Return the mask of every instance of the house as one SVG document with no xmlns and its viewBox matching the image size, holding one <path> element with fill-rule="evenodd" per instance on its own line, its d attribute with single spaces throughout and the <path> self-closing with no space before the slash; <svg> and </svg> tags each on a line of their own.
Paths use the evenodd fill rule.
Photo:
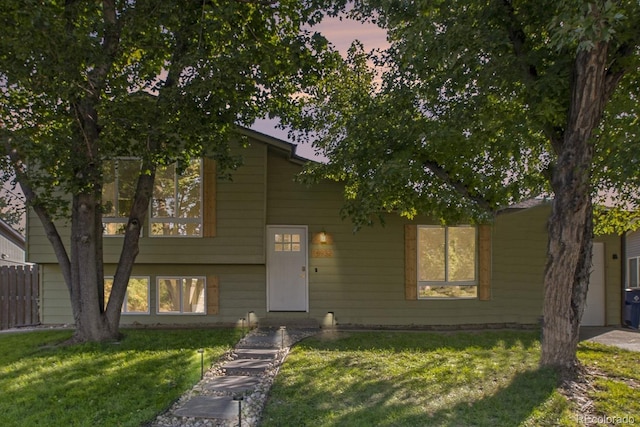
<svg viewBox="0 0 640 427">
<path fill-rule="evenodd" d="M 627 232 L 624 237 L 624 270 L 625 272 L 623 281 L 624 291 L 624 301 L 623 324 L 631 326 L 637 329 L 640 324 L 640 230 L 636 230 Z"/>
<path fill-rule="evenodd" d="M 640 269 L 640 230 L 632 231 L 626 233 L 624 241 L 625 251 L 624 250 L 625 258 L 625 269 L 626 273 L 624 283 L 625 288 L 630 289 L 640 288 L 640 279 L 639 275 Z"/>
<path fill-rule="evenodd" d="M 25 264 L 25 238 L 18 232 L 4 221 L 0 219 L 0 266 L 16 266 Z"/>
<path fill-rule="evenodd" d="M 123 310 L 122 324 L 233 324 L 275 321 L 282 319 L 309 319 L 322 325 L 444 326 L 469 325 L 538 325 L 542 310 L 542 286 L 547 240 L 546 224 L 550 207 L 546 202 L 504 210 L 490 226 L 441 227 L 424 216 L 410 220 L 393 214 L 386 215 L 386 225 L 366 228 L 354 233 L 351 222 L 340 217 L 343 200 L 341 183 L 325 182 L 309 187 L 294 181 L 306 160 L 295 155 L 295 146 L 253 131 L 243 130 L 250 142 L 247 148 L 237 148 L 245 164 L 234 173 L 232 181 L 218 180 L 213 161 L 194 162 L 181 176 L 170 166 L 157 172 L 157 184 Z M 621 237 L 605 235 L 596 242 L 594 277 L 598 277 L 597 292 L 588 302 L 589 324 L 619 325 L 621 317 Z M 37 219 L 31 214 L 28 224 L 28 260 L 40 264 L 42 324 L 72 323 L 69 297 L 52 250 Z M 136 166 L 125 159 L 111 164 L 104 196 L 106 211 L 104 253 L 106 274 L 113 274 L 122 242 L 119 235 L 126 220 L 132 181 L 129 177 Z M 110 277 L 105 278 L 108 293 Z"/>
</svg>

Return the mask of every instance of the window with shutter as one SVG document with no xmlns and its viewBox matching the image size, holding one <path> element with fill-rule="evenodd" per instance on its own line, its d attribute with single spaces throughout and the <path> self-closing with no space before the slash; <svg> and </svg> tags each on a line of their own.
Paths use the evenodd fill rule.
<svg viewBox="0 0 640 427">
<path fill-rule="evenodd" d="M 490 299 L 491 245 L 489 225 L 483 225 L 478 227 L 468 226 L 458 226 L 406 225 L 405 230 L 405 296 L 406 300 L 424 299 L 467 298 Z"/>
</svg>

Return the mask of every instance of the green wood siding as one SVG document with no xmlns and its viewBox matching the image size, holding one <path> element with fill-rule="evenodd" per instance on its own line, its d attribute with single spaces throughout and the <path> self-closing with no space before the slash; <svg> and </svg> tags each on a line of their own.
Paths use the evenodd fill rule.
<svg viewBox="0 0 640 427">
<path fill-rule="evenodd" d="M 234 174 L 232 182 L 218 181 L 217 232 L 215 238 L 144 238 L 133 275 L 151 276 L 151 315 L 122 315 L 123 324 L 136 322 L 144 324 L 177 323 L 236 324 L 252 310 L 257 319 L 284 315 L 266 312 L 265 230 L 267 225 L 308 225 L 309 257 L 309 313 L 288 313 L 283 316 L 314 318 L 324 324 L 330 321 L 327 312 L 334 312 L 337 324 L 382 325 L 409 325 L 538 324 L 542 309 L 544 268 L 546 261 L 548 205 L 520 211 L 510 211 L 497 216 L 491 231 L 492 260 L 491 269 L 491 292 L 489 300 L 406 300 L 405 295 L 404 228 L 406 224 L 428 224 L 430 220 L 423 218 L 406 219 L 395 215 L 385 215 L 386 225 L 365 228 L 355 233 L 349 219 L 342 220 L 339 212 L 343 204 L 341 184 L 325 182 L 309 187 L 294 181 L 301 166 L 290 161 L 281 150 L 256 142 L 243 153 L 246 164 Z M 156 315 L 155 279 L 162 275 L 201 276 L 217 276 L 219 283 L 219 306 L 217 315 Z M 40 227 L 31 218 L 29 228 L 30 260 L 41 262 L 43 298 L 41 309 L 43 324 L 72 323 L 68 294 L 48 242 Z M 620 324 L 621 301 L 620 238 L 615 235 L 597 239 L 605 242 L 606 318 L 608 325 Z M 112 272 L 121 241 L 118 237 L 106 241 L 107 275 Z M 328 242 L 321 245 L 317 234 L 327 232 Z"/>
<path fill-rule="evenodd" d="M 512 211 L 498 216 L 492 228 L 492 256 L 491 297 L 489 301 L 469 300 L 406 300 L 404 289 L 404 224 L 428 224 L 429 220 L 422 218 L 410 220 L 393 215 L 386 215 L 386 225 L 363 229 L 354 234 L 352 224 L 347 220 L 340 220 L 339 210 L 342 205 L 341 187 L 335 183 L 322 183 L 310 189 L 292 180 L 299 167 L 278 156 L 269 156 L 267 195 L 267 223 L 277 225 L 309 225 L 309 269 L 310 317 L 325 319 L 327 312 L 333 311 L 338 324 L 393 325 L 538 324 L 542 311 L 544 269 L 546 261 L 548 205 L 521 211 Z M 607 253 L 607 322 L 618 325 L 620 309 L 619 284 L 619 260 L 613 262 Z M 330 236 L 331 244 L 321 245 L 314 236 L 323 230 Z M 316 250 L 332 253 L 330 257 L 313 257 Z M 607 248 L 620 241 L 618 237 L 609 235 Z"/>
<path fill-rule="evenodd" d="M 136 262 L 143 263 L 251 264 L 264 264 L 265 184 L 267 146 L 261 143 L 253 143 L 247 149 L 236 148 L 233 153 L 243 155 L 243 166 L 233 172 L 232 181 L 218 180 L 217 187 L 217 230 L 216 237 L 209 238 L 195 237 L 148 237 L 148 232 L 140 239 L 140 253 Z M 38 218 L 31 211 L 28 224 L 28 261 L 43 264 L 57 261 Z M 105 262 L 117 262 L 122 244 L 122 237 L 111 236 L 104 239 Z M 59 221 L 59 229 L 64 242 L 69 241 L 69 228 Z"/>
<path fill-rule="evenodd" d="M 150 314 L 123 314 L 121 320 L 122 325 L 135 323 L 146 324 L 239 324 L 242 317 L 246 318 L 249 311 L 254 311 L 257 317 L 264 317 L 266 307 L 265 270 L 262 265 L 217 265 L 139 264 L 134 267 L 133 276 L 150 276 Z M 219 312 L 215 315 L 190 315 L 156 314 L 157 305 L 156 280 L 157 276 L 217 276 L 219 284 Z M 44 265 L 41 270 L 41 279 L 44 285 L 41 308 L 42 324 L 68 324 L 73 323 L 68 293 L 57 265 Z M 106 265 L 106 275 L 113 274 L 115 265 Z"/>
</svg>

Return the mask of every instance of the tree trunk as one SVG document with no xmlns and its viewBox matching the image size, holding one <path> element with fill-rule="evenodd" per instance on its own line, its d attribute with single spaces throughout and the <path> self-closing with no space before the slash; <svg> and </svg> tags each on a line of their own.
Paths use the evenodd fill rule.
<svg viewBox="0 0 640 427">
<path fill-rule="evenodd" d="M 121 313 L 121 309 L 126 293 L 128 283 L 133 267 L 136 258 L 139 252 L 139 240 L 153 192 L 153 188 L 155 177 L 155 166 L 152 162 L 146 161 L 142 164 L 141 171 L 150 171 L 149 174 L 139 174 L 135 195 L 123 241 L 123 245 L 113 282 L 110 299 L 105 312 L 106 319 L 109 329 L 113 330 L 117 330 L 119 324 Z"/>
<path fill-rule="evenodd" d="M 109 327 L 103 312 L 102 302 L 104 297 L 99 294 L 104 291 L 104 284 L 101 243 L 102 239 L 102 224 L 96 221 L 96 216 L 100 216 L 100 208 L 99 199 L 93 194 L 85 194 L 73 195 L 72 212 L 71 257 L 72 274 L 71 291 L 72 307 L 76 308 L 73 313 L 76 327 L 74 341 L 104 341 L 118 338 L 118 329 Z"/>
<path fill-rule="evenodd" d="M 606 97 L 605 83 L 607 44 L 600 41 L 592 49 L 579 51 L 575 61 L 572 79 L 572 91 L 568 117 L 563 141 L 556 149 L 558 157 L 552 176 L 552 187 L 555 195 L 549 225 L 548 257 L 544 279 L 544 296 L 541 364 L 565 370 L 573 368 L 576 364 L 576 353 L 579 336 L 579 326 L 585 304 L 591 264 L 593 226 L 590 179 L 590 171 L 592 166 L 593 150 L 590 140 L 592 132 L 601 119 Z"/>
</svg>

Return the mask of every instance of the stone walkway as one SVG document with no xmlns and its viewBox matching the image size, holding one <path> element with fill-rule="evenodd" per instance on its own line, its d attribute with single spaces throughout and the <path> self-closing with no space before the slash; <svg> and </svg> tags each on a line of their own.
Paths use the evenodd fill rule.
<svg viewBox="0 0 640 427">
<path fill-rule="evenodd" d="M 182 426 L 197 427 L 232 426 L 257 426 L 260 416 L 274 378 L 287 355 L 291 346 L 301 339 L 319 333 L 319 328 L 298 329 L 261 328 L 252 331 L 237 344 L 235 349 L 205 373 L 201 381 L 185 394 L 166 412 L 157 417 L 151 426 L 156 427 Z"/>
</svg>

